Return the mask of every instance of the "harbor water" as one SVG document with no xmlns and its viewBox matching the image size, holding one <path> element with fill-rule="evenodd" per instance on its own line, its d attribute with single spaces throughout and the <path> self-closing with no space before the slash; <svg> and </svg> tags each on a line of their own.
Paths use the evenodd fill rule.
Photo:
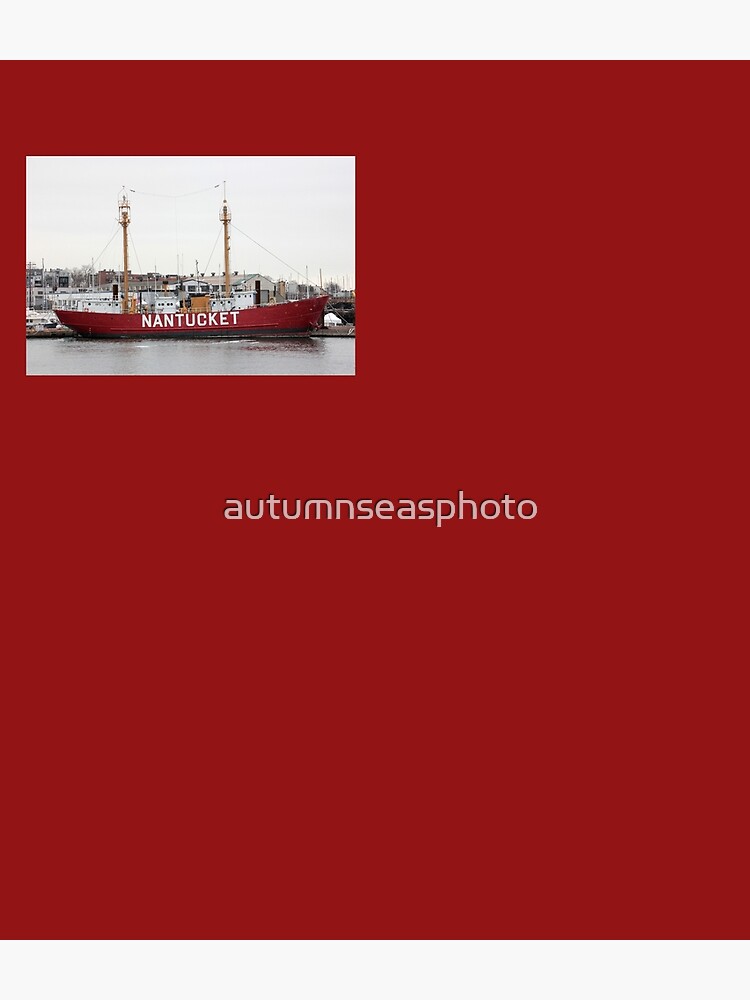
<svg viewBox="0 0 750 1000">
<path fill-rule="evenodd" d="M 355 375 L 355 337 L 321 337 L 269 340 L 105 340 L 97 341 L 63 337 L 27 337 L 27 375 Z"/>
</svg>

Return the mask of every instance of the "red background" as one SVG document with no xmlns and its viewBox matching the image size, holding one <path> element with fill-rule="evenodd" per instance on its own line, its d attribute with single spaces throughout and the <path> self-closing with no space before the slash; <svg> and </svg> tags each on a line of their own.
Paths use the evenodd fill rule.
<svg viewBox="0 0 750 1000">
<path fill-rule="evenodd" d="M 6 662 L 2 672 L 3 874 L 0 936 L 7 938 L 716 938 L 748 937 L 747 703 L 745 464 L 748 235 L 747 64 L 730 62 L 418 63 L 3 63 L 3 83 L 20 98 L 5 108 L 6 218 L 2 255 L 11 307 L 3 364 L 6 440 Z M 22 327 L 25 155 L 190 155 L 357 155 L 357 377 L 26 377 Z M 450 497 L 460 489 L 472 497 L 529 496 L 540 505 L 536 521 L 458 523 L 226 522 L 225 497 Z M 122 102 L 179 111 L 166 80 L 199 72 L 242 94 L 251 79 L 280 106 L 301 111 L 293 128 L 209 127 L 183 138 L 124 127 Z M 191 87 L 191 116 L 215 118 L 215 94 Z M 335 94 L 335 122 L 327 119 L 305 95 Z M 43 125 L 35 113 L 54 94 L 60 114 Z"/>
</svg>

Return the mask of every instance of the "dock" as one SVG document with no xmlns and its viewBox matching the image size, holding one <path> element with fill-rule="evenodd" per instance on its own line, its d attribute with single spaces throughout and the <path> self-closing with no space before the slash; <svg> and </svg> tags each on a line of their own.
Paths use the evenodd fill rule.
<svg viewBox="0 0 750 1000">
<path fill-rule="evenodd" d="M 317 337 L 355 337 L 355 329 L 354 324 L 339 324 L 337 325 L 330 325 L 316 331 L 311 335 Z"/>
</svg>

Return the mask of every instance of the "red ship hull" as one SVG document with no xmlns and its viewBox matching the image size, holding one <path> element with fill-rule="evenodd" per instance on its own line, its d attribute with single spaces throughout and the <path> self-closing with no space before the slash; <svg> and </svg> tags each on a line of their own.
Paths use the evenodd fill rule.
<svg viewBox="0 0 750 1000">
<path fill-rule="evenodd" d="M 310 337 L 320 328 L 328 295 L 313 298 L 221 312 L 143 313 L 124 314 L 89 311 L 55 310 L 58 320 L 78 336 L 86 338 L 219 339 L 248 339 L 264 337 Z"/>
</svg>

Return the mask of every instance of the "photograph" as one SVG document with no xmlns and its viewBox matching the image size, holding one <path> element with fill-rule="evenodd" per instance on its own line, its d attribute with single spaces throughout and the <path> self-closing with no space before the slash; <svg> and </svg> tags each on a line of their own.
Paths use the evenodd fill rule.
<svg viewBox="0 0 750 1000">
<path fill-rule="evenodd" d="M 349 375 L 355 374 L 354 156 L 115 157 L 27 156 L 26 330 L 28 375 Z"/>
</svg>

